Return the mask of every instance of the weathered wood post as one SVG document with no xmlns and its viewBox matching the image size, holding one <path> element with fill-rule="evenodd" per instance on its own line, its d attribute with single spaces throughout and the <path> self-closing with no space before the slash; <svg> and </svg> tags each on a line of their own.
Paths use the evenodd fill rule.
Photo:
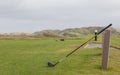
<svg viewBox="0 0 120 75">
<path fill-rule="evenodd" d="M 102 43 L 103 43 L 102 46 L 102 69 L 107 69 L 108 65 L 108 61 L 109 53 L 110 39 L 110 30 L 105 30 L 103 34 Z"/>
</svg>

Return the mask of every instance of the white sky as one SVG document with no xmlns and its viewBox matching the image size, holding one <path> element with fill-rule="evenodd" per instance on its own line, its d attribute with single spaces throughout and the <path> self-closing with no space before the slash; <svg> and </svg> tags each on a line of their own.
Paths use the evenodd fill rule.
<svg viewBox="0 0 120 75">
<path fill-rule="evenodd" d="M 105 26 L 111 23 L 113 24 L 113 27 L 118 28 L 120 28 L 119 21 L 120 23 L 120 0 L 0 0 L 0 32 L 32 32 L 45 29 L 57 29 L 74 28 L 86 26 Z"/>
</svg>

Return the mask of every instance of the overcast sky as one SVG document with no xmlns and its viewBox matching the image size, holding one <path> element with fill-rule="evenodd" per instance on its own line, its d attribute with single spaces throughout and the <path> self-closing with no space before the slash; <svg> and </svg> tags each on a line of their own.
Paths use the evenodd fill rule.
<svg viewBox="0 0 120 75">
<path fill-rule="evenodd" d="M 120 28 L 119 21 L 120 23 L 120 0 L 0 0 L 0 32 L 32 32 L 41 30 L 46 29 L 58 29 L 73 28 L 91 26 L 105 26 L 111 23 L 113 24 L 113 27 Z"/>
</svg>

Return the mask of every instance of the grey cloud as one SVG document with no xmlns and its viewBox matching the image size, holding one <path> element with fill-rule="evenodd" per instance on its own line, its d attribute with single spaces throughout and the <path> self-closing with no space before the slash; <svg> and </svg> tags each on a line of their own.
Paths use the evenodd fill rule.
<svg viewBox="0 0 120 75">
<path fill-rule="evenodd" d="M 22 26 L 23 26 L 27 29 L 29 25 L 31 32 L 35 25 L 36 30 L 38 28 L 44 29 L 47 28 L 57 28 L 56 25 L 60 28 L 71 27 L 79 27 L 83 25 L 102 25 L 107 24 L 111 22 L 115 24 L 115 26 L 118 26 L 120 17 L 120 1 L 118 0 L 81 0 L 4 0 L 0 0 L 0 26 L 4 27 L 5 30 L 6 26 L 10 27 L 11 26 L 12 26 L 20 30 L 22 30 Z M 9 26 L 8 25 L 9 23 Z"/>
</svg>

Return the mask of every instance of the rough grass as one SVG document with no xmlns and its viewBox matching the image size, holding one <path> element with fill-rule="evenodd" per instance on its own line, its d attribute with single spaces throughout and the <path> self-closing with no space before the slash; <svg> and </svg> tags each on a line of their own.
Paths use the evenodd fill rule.
<svg viewBox="0 0 120 75">
<path fill-rule="evenodd" d="M 109 60 L 109 65 L 107 70 L 102 70 L 101 67 L 101 49 L 97 48 L 89 49 L 80 49 L 65 60 L 57 65 L 57 66 L 51 68 L 47 66 L 47 63 L 48 61 L 55 62 L 62 58 L 63 57 L 72 50 L 75 48 L 70 46 L 77 46 L 84 42 L 84 39 L 88 39 L 86 38 L 83 39 L 72 40 L 58 41 L 57 41 L 53 39 L 35 40 L 0 40 L 0 75 L 119 75 L 120 73 L 120 54 L 120 50 L 118 50 L 110 49 Z M 112 44 L 115 44 L 120 45 L 119 41 L 117 40 L 120 40 L 119 38 L 112 38 Z"/>
</svg>

